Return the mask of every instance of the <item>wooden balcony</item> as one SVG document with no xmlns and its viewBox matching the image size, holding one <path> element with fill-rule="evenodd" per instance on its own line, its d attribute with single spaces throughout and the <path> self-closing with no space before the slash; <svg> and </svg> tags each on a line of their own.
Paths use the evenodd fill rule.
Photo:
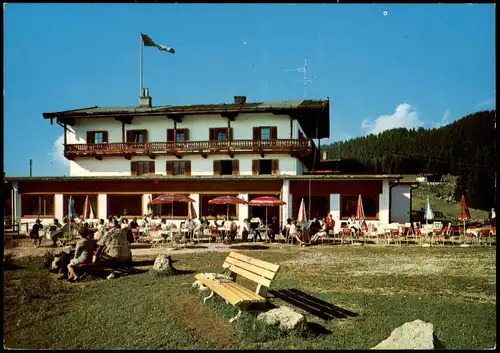
<svg viewBox="0 0 500 353">
<path fill-rule="evenodd" d="M 277 139 L 275 140 L 245 140 L 223 141 L 198 141 L 176 142 L 120 143 L 88 144 L 66 144 L 64 147 L 64 154 L 66 158 L 72 160 L 76 157 L 94 157 L 101 160 L 103 156 L 123 156 L 129 160 L 131 156 L 144 155 L 154 159 L 156 155 L 173 155 L 180 159 L 184 155 L 200 154 L 205 158 L 210 154 L 228 154 L 233 158 L 234 154 L 255 153 L 263 156 L 269 153 L 289 153 L 296 157 L 305 157 L 311 154 L 314 147 L 312 140 L 302 139 Z"/>
</svg>

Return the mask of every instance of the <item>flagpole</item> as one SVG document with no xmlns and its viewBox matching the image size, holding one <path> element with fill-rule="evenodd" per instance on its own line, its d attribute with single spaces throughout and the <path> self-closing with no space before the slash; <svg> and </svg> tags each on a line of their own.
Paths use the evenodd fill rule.
<svg viewBox="0 0 500 353">
<path fill-rule="evenodd" d="M 141 34 L 140 43 L 140 98 L 143 94 L 142 92 L 143 90 L 143 41 L 142 36 Z"/>
</svg>

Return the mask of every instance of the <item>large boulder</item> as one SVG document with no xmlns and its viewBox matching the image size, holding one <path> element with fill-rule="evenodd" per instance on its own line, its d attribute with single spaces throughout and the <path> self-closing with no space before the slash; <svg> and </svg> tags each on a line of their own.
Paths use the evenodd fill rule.
<svg viewBox="0 0 500 353">
<path fill-rule="evenodd" d="M 288 306 L 281 306 L 281 307 L 267 311 L 258 315 L 257 320 L 260 320 L 271 326 L 279 326 L 280 329 L 284 331 L 296 330 L 301 331 L 305 330 L 307 327 L 307 322 L 305 318 L 302 314 L 296 312 Z"/>
<path fill-rule="evenodd" d="M 112 260 L 116 262 L 130 262 L 132 259 L 132 254 L 130 249 L 130 245 L 127 239 L 127 229 L 119 229 L 115 228 L 105 233 L 100 239 L 98 243 L 100 245 L 105 245 L 104 255 L 103 257 L 107 260 Z"/>
<path fill-rule="evenodd" d="M 153 269 L 159 271 L 164 270 L 170 268 L 172 268 L 172 260 L 170 254 L 166 253 L 168 254 L 159 254 L 155 260 L 153 267 Z"/>
<path fill-rule="evenodd" d="M 401 326 L 393 330 L 390 336 L 385 340 L 381 342 L 371 349 L 434 349 L 434 342 L 433 323 L 427 323 L 417 319 L 417 320 L 405 323 Z"/>
</svg>

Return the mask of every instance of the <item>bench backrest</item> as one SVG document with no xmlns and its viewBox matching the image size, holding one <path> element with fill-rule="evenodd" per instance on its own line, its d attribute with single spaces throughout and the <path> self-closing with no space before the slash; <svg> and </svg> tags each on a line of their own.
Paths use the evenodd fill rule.
<svg viewBox="0 0 500 353">
<path fill-rule="evenodd" d="M 231 252 L 223 264 L 223 268 L 227 269 L 233 273 L 231 274 L 238 274 L 258 284 L 258 288 L 265 287 L 269 287 L 272 281 L 279 270 L 280 266 L 275 264 L 256 259 L 236 252 Z"/>
</svg>

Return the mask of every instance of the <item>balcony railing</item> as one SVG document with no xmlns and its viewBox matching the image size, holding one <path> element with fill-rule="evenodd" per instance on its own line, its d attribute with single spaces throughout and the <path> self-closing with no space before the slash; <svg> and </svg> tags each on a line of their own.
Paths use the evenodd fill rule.
<svg viewBox="0 0 500 353">
<path fill-rule="evenodd" d="M 66 144 L 64 147 L 64 153 L 67 158 L 71 159 L 74 157 L 89 157 L 111 155 L 166 155 L 170 154 L 175 155 L 191 154 L 238 153 L 274 153 L 278 152 L 289 153 L 295 153 L 301 156 L 305 156 L 311 153 L 313 147 L 312 140 L 300 139 L 277 139 L 275 140 L 245 140 L 223 141 L 198 141 L 176 142 L 159 142 L 137 143 L 133 142 L 121 143 L 85 144 Z"/>
</svg>

